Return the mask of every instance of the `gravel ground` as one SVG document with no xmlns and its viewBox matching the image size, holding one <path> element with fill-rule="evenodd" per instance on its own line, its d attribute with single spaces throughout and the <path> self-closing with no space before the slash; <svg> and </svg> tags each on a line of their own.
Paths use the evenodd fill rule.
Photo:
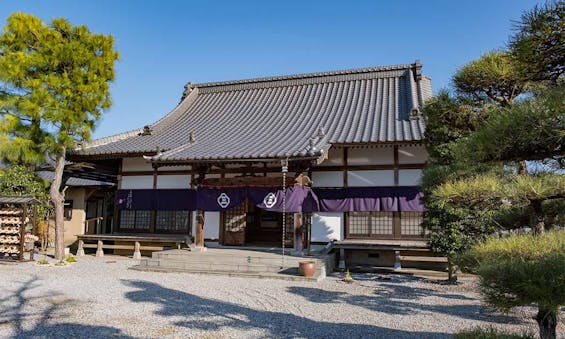
<svg viewBox="0 0 565 339">
<path fill-rule="evenodd" d="M 377 275 L 363 274 L 353 276 L 357 281 L 351 284 L 342 283 L 337 275 L 318 283 L 281 281 L 172 273 L 156 273 L 127 270 L 137 261 L 118 257 L 94 258 L 85 256 L 77 263 L 63 267 L 40 267 L 33 263 L 13 264 L 0 264 L 0 337 L 57 337 L 90 338 L 116 336 L 123 337 L 176 337 L 229 338 L 289 337 L 332 338 L 445 338 L 460 330 L 480 326 L 495 326 L 511 331 L 538 331 L 535 322 L 529 318 L 535 313 L 532 308 L 522 308 L 508 315 L 501 315 L 484 306 L 474 291 L 474 280 L 468 280 L 456 286 L 446 286 L 416 278 L 394 275 L 390 275 L 391 280 L 379 280 Z M 564 337 L 563 317 L 559 326 L 559 336 Z"/>
</svg>

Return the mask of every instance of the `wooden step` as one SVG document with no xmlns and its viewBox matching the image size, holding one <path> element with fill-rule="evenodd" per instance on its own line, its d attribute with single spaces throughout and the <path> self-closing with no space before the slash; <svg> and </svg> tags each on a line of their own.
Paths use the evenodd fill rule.
<svg viewBox="0 0 565 339">
<path fill-rule="evenodd" d="M 447 258 L 445 257 L 424 256 L 400 256 L 400 260 L 402 261 L 423 262 L 447 263 Z"/>
</svg>

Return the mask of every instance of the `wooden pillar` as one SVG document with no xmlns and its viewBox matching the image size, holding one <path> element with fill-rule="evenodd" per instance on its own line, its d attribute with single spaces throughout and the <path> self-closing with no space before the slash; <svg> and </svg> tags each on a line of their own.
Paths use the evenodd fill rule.
<svg viewBox="0 0 565 339">
<path fill-rule="evenodd" d="M 348 187 L 348 170 L 349 172 L 348 165 L 348 147 L 344 147 L 343 150 L 343 187 L 346 188 Z M 344 233 L 344 238 L 347 238 L 349 233 L 349 212 L 344 212 L 343 214 L 344 220 L 343 224 L 344 226 L 343 235 Z"/>
<path fill-rule="evenodd" d="M 190 249 L 192 251 L 205 251 L 206 249 L 204 241 L 204 211 L 200 210 L 197 210 L 195 220 L 196 218 L 195 233 L 195 242 L 194 246 L 191 246 Z M 195 181 L 198 186 L 204 181 L 206 173 L 208 172 L 209 168 L 208 166 L 201 166 L 195 169 L 198 174 L 198 179 Z"/>
<path fill-rule="evenodd" d="M 151 210 L 150 223 L 150 233 L 155 233 L 156 231 L 156 210 L 152 209 L 154 210 Z M 158 165 L 154 164 L 153 165 L 153 183 L 152 187 L 154 191 L 157 190 L 158 180 Z"/>
<path fill-rule="evenodd" d="M 302 237 L 303 233 L 302 226 L 302 212 L 295 212 L 293 215 L 294 219 L 293 228 L 294 239 L 293 246 L 292 255 L 301 256 L 303 255 L 303 241 Z"/>
<path fill-rule="evenodd" d="M 399 186 L 399 148 L 398 144 L 393 146 L 394 162 L 394 186 Z M 400 212 L 396 211 L 393 214 L 393 239 L 401 239 L 401 229 Z M 397 262 L 400 268 L 400 261 Z M 395 265 L 396 268 L 396 262 Z"/>
<path fill-rule="evenodd" d="M 203 251 L 206 249 L 204 245 L 204 212 L 200 210 L 196 210 L 196 222 L 195 229 L 196 227 L 195 242 L 195 247 L 190 250 Z"/>
</svg>

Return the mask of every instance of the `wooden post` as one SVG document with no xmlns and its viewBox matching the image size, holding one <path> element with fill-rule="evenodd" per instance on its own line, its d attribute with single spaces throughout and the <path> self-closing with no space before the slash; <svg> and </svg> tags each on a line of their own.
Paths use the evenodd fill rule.
<svg viewBox="0 0 565 339">
<path fill-rule="evenodd" d="M 84 256 L 85 254 L 83 244 L 84 246 L 84 241 L 82 240 L 78 240 L 78 248 L 76 254 L 76 256 Z"/>
<path fill-rule="evenodd" d="M 103 241 L 99 240 L 98 239 L 97 246 L 96 257 L 104 257 L 103 245 Z"/>
<path fill-rule="evenodd" d="M 137 240 L 134 244 L 134 248 L 133 259 L 141 259 L 140 246 L 140 244 Z"/>
<path fill-rule="evenodd" d="M 293 229 L 294 239 L 293 246 L 292 255 L 297 256 L 302 256 L 303 254 L 303 244 L 302 237 L 303 233 L 302 226 L 302 212 L 297 212 L 293 214 L 294 220 L 294 225 Z"/>
<path fill-rule="evenodd" d="M 196 211 L 196 223 L 195 246 L 191 248 L 191 250 L 200 251 L 205 251 L 206 249 L 204 245 L 204 212 L 200 210 Z"/>
<path fill-rule="evenodd" d="M 22 214 L 20 220 L 20 233 L 19 252 L 18 259 L 21 260 L 25 259 L 24 258 L 25 244 L 25 230 L 27 214 L 27 204 L 23 204 L 25 205 L 22 205 Z"/>
</svg>

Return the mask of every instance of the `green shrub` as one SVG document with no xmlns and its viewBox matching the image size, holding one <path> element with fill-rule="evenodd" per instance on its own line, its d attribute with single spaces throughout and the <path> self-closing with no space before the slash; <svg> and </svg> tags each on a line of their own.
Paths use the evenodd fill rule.
<svg viewBox="0 0 565 339">
<path fill-rule="evenodd" d="M 472 249 L 459 258 L 458 262 L 461 268 L 476 274 L 480 277 L 480 289 L 485 298 L 486 302 L 504 311 L 517 306 L 536 304 L 538 308 L 536 319 L 540 328 L 540 338 L 555 338 L 557 316 L 560 306 L 565 304 L 565 230 L 561 230 L 537 235 L 528 234 L 524 235 L 513 235 L 498 239 L 490 239 L 483 243 L 475 245 Z"/>
<path fill-rule="evenodd" d="M 533 339 L 536 337 L 532 334 L 525 332 L 520 333 L 522 334 L 515 334 L 498 330 L 492 326 L 487 328 L 477 328 L 460 332 L 454 335 L 455 339 Z"/>
<path fill-rule="evenodd" d="M 71 255 L 70 255 L 64 260 L 69 263 L 73 263 L 77 262 L 76 258 Z"/>
</svg>

